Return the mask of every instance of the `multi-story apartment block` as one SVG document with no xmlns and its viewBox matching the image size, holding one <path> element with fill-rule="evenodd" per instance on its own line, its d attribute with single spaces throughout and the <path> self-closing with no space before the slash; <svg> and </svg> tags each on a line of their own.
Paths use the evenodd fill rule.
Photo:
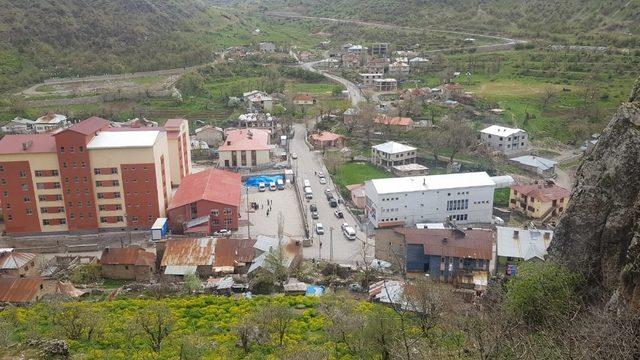
<svg viewBox="0 0 640 360">
<path fill-rule="evenodd" d="M 171 184 L 175 187 L 181 183 L 181 179 L 190 174 L 191 172 L 191 156 L 188 121 L 184 119 L 168 119 L 164 126 L 167 133 L 168 145 L 170 149 L 169 153 L 169 157 L 171 172 Z"/>
<path fill-rule="evenodd" d="M 44 232 L 90 232 L 113 229 L 150 227 L 157 217 L 164 217 L 171 198 L 171 179 L 172 169 L 169 163 L 177 148 L 169 146 L 168 137 L 171 131 L 163 128 L 145 128 L 133 129 L 111 128 L 108 120 L 92 117 L 72 126 L 50 134 L 8 135 L 0 140 L 0 189 L 6 230 L 7 234 L 24 234 Z"/>
<path fill-rule="evenodd" d="M 528 150 L 529 144 L 527 133 L 524 130 L 516 128 L 510 128 L 497 125 L 492 125 L 480 131 L 481 132 L 480 137 L 481 141 L 495 150 L 508 155 L 513 154 L 526 152 Z"/>
<path fill-rule="evenodd" d="M 416 162 L 417 153 L 416 155 L 417 148 L 391 141 L 385 143 L 373 146 L 372 147 L 372 153 L 371 162 L 374 164 L 387 167 L 392 167 L 398 165 L 412 164 Z"/>
</svg>

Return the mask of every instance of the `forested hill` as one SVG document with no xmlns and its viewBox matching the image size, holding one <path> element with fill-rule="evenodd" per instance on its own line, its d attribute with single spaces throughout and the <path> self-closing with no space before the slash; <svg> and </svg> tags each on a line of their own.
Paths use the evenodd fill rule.
<svg viewBox="0 0 640 360">
<path fill-rule="evenodd" d="M 531 38 L 539 38 L 564 43 L 640 48 L 640 1 L 618 0 L 564 0 L 560 1 L 538 0 L 407 0 L 403 1 L 387 0 L 263 0 L 258 3 L 270 9 L 278 8 L 304 13 L 308 15 L 359 19 L 417 26 L 429 26 L 442 29 L 473 29 L 491 33 L 496 32 Z"/>
<path fill-rule="evenodd" d="M 198 0 L 39 0 L 35 1 L 15 0 L 0 0 L 0 90 L 46 77 L 109 73 L 166 68 L 196 64 L 210 59 L 213 47 L 210 41 L 223 28 L 238 21 L 234 17 Z"/>
</svg>

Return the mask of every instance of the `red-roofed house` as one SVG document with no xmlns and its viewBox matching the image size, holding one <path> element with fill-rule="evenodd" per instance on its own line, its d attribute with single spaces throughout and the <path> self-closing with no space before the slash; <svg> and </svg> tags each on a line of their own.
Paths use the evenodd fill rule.
<svg viewBox="0 0 640 360">
<path fill-rule="evenodd" d="M 110 279 L 132 280 L 141 281 L 149 281 L 156 268 L 156 255 L 141 248 L 137 247 L 130 247 L 126 248 L 107 248 L 103 250 L 100 260 L 102 272 L 102 277 Z"/>
<path fill-rule="evenodd" d="M 272 148 L 270 144 L 270 131 L 262 129 L 239 129 L 227 131 L 225 143 L 219 147 L 219 155 L 220 163 L 225 167 L 254 167 L 265 164 L 270 163 L 270 152 Z"/>
<path fill-rule="evenodd" d="M 317 100 L 316 99 L 316 98 L 308 94 L 299 94 L 293 97 L 293 103 L 296 105 L 315 105 Z"/>
<path fill-rule="evenodd" d="M 242 184 L 240 175 L 235 173 L 218 169 L 207 169 L 207 170 L 189 175 L 183 179 L 169 206 L 168 214 L 170 227 L 174 233 L 191 233 L 210 234 L 222 229 L 237 230 L 238 226 Z"/>
<path fill-rule="evenodd" d="M 344 147 L 345 143 L 345 137 L 341 135 L 326 131 L 321 132 L 312 134 L 309 138 L 311 143 L 316 147 L 324 149 L 329 148 L 340 148 Z"/>
<path fill-rule="evenodd" d="M 405 129 L 409 129 L 414 127 L 414 122 L 411 118 L 405 117 L 393 117 L 382 114 L 379 114 L 374 120 L 375 123 L 379 125 L 394 126 L 401 127 Z"/>
<path fill-rule="evenodd" d="M 517 210 L 532 218 L 545 220 L 549 217 L 558 215 L 564 211 L 570 196 L 570 191 L 554 184 L 541 184 L 517 184 L 510 187 L 510 197 L 509 208 Z"/>
</svg>

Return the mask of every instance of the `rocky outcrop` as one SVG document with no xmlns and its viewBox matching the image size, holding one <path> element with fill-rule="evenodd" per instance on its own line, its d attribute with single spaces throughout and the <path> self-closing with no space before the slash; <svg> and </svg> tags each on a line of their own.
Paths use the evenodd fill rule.
<svg viewBox="0 0 640 360">
<path fill-rule="evenodd" d="M 578 170 L 572 194 L 567 207 L 560 220 L 549 252 L 552 258 L 583 274 L 586 278 L 585 295 L 592 300 L 608 299 L 614 294 L 628 304 L 640 308 L 640 78 L 634 88 L 628 102 L 622 104 L 605 129 L 596 145 L 583 161 Z"/>
</svg>

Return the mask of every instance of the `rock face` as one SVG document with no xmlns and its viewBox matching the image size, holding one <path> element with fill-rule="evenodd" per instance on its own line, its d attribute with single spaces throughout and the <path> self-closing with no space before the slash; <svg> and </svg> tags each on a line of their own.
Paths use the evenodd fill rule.
<svg viewBox="0 0 640 360">
<path fill-rule="evenodd" d="M 602 134 L 598 142 L 579 167 L 573 191 L 567 207 L 560 220 L 549 251 L 552 258 L 583 274 L 587 280 L 586 295 L 592 300 L 600 300 L 609 298 L 614 294 L 633 307 L 640 308 L 640 78 L 634 88 L 628 102 L 621 105 Z"/>
</svg>

